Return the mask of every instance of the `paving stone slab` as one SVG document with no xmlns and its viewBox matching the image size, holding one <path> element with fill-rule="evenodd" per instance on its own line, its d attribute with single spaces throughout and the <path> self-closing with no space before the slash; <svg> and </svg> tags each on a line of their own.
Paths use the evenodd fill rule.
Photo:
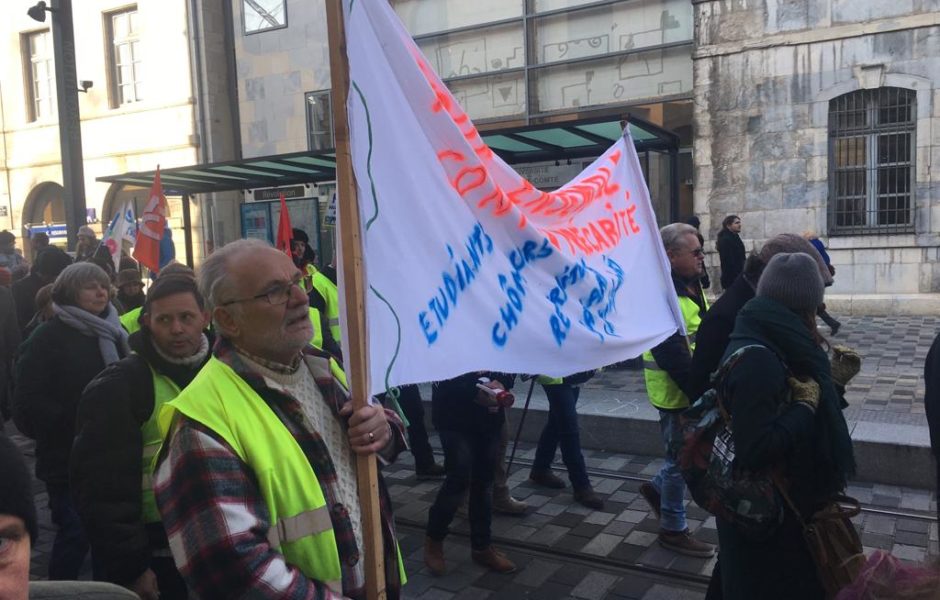
<svg viewBox="0 0 940 600">
<path fill-rule="evenodd" d="M 620 536 L 604 533 L 600 533 L 584 546 L 581 551 L 585 553 L 600 556 L 607 556 L 620 544 L 623 538 Z"/>
<path fill-rule="evenodd" d="M 591 571 L 587 575 L 571 592 L 571 596 L 587 600 L 598 600 L 604 597 L 609 590 L 619 578 L 611 574 L 595 571 Z"/>
</svg>

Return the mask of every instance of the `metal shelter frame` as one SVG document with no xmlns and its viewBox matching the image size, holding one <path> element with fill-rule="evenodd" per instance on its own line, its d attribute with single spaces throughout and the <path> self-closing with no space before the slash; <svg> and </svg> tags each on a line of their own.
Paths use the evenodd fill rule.
<svg viewBox="0 0 940 600">
<path fill-rule="evenodd" d="M 485 143 L 498 155 L 510 164 L 595 157 L 601 154 L 622 136 L 624 127 L 629 126 L 637 152 L 653 151 L 668 154 L 670 167 L 670 217 L 675 220 L 679 211 L 678 135 L 648 121 L 631 115 L 611 117 L 565 122 L 559 122 L 480 132 Z M 332 181 L 336 179 L 336 159 L 333 151 L 305 151 L 285 154 L 165 169 L 160 171 L 164 194 L 182 197 L 184 235 L 187 265 L 193 266 L 190 197 L 195 194 L 278 187 Z M 98 177 L 97 181 L 139 187 L 150 187 L 157 171 L 145 171 Z"/>
</svg>

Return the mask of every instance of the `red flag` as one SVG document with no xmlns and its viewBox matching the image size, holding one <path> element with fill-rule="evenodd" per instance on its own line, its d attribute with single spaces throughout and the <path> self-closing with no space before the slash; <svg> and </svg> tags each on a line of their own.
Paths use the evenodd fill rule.
<svg viewBox="0 0 940 600">
<path fill-rule="evenodd" d="M 143 212 L 133 253 L 133 257 L 153 272 L 158 272 L 160 267 L 160 242 L 166 227 L 167 215 L 167 202 L 163 192 L 159 164 L 151 188 L 149 200 Z"/>
<path fill-rule="evenodd" d="M 276 241 L 276 247 L 284 252 L 291 257 L 291 248 L 292 228 L 289 214 L 286 203 L 285 197 L 282 193 L 280 196 L 280 213 Z"/>
</svg>

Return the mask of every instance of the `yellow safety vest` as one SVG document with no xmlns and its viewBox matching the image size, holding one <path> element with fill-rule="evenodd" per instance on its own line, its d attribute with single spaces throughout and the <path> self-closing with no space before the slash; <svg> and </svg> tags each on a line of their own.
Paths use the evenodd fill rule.
<svg viewBox="0 0 940 600">
<path fill-rule="evenodd" d="M 119 317 L 120 322 L 127 332 L 131 334 L 141 329 L 140 325 L 138 321 L 143 307 L 139 307 L 127 312 Z"/>
<path fill-rule="evenodd" d="M 295 438 L 260 396 L 226 364 L 212 357 L 188 387 L 175 399 L 162 408 L 159 419 L 160 431 L 167 434 L 177 411 L 204 425 L 221 437 L 253 472 L 270 516 L 271 527 L 268 532 L 268 541 L 272 547 L 280 550 L 287 562 L 296 567 L 308 578 L 323 582 L 335 593 L 342 594 L 342 570 L 329 510 L 315 473 Z M 398 549 L 398 566 L 402 584 L 406 580 L 401 554 Z"/>
<path fill-rule="evenodd" d="M 309 343 L 316 348 L 322 350 L 323 344 L 323 338 L 320 320 L 319 310 L 313 307 L 309 307 L 309 315 L 313 328 L 313 336 Z"/>
<path fill-rule="evenodd" d="M 311 265 L 307 265 L 307 274 L 311 281 L 311 285 L 324 298 L 326 306 L 325 306 L 329 329 L 333 338 L 337 343 L 341 343 L 341 331 L 339 319 L 339 307 L 338 290 L 337 286 L 324 275 L 317 270 L 315 266 Z"/>
<path fill-rule="evenodd" d="M 142 518 L 144 523 L 160 522 L 161 518 L 153 490 L 152 478 L 155 464 L 154 460 L 162 445 L 164 437 L 158 425 L 158 420 L 162 407 L 180 394 L 180 388 L 169 378 L 159 374 L 151 367 L 154 393 L 154 409 L 150 417 L 141 427 L 143 443 L 142 470 Z"/>
<path fill-rule="evenodd" d="M 643 352 L 644 375 L 647 392 L 650 402 L 658 408 L 667 409 L 681 409 L 689 406 L 690 401 L 668 374 L 658 366 L 651 351 Z M 702 320 L 702 313 L 709 307 L 703 294 L 704 309 L 700 309 L 699 305 L 691 298 L 684 296 L 678 298 L 680 308 L 689 338 L 690 346 L 690 353 L 695 347 L 695 337 Z"/>
</svg>

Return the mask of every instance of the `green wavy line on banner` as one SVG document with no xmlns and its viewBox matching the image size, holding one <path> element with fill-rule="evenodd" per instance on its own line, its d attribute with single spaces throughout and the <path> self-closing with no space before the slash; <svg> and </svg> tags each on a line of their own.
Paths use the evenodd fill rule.
<svg viewBox="0 0 940 600">
<path fill-rule="evenodd" d="M 375 183 L 372 172 L 373 136 L 371 118 L 367 103 L 363 94 L 357 84 L 353 80 L 352 86 L 357 93 L 363 105 L 366 115 L 369 145 L 367 160 L 367 172 L 370 183 L 372 197 L 374 208 L 374 214 L 366 223 L 365 228 L 366 232 L 370 228 L 372 223 L 378 218 L 379 210 Z"/>
<path fill-rule="evenodd" d="M 395 350 L 386 370 L 385 377 L 385 386 L 386 390 L 390 390 L 389 385 L 389 377 L 393 366 L 397 359 L 399 353 L 401 340 L 401 327 L 400 320 L 391 304 L 372 286 L 370 284 L 370 289 L 388 308 L 392 314 L 396 322 L 397 334 Z"/>
</svg>

